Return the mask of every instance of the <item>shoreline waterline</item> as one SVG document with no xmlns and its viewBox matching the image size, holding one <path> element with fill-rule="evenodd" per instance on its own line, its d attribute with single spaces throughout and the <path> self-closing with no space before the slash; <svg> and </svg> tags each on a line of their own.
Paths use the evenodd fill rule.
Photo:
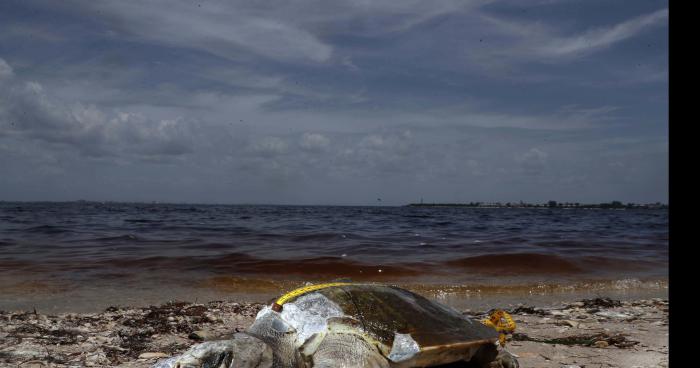
<svg viewBox="0 0 700 368">
<path fill-rule="evenodd" d="M 334 280 L 291 280 L 251 278 L 228 276 L 216 276 L 195 280 L 186 284 L 169 282 L 165 279 L 141 280 L 141 283 L 126 284 L 99 282 L 76 283 L 70 284 L 59 282 L 30 280 L 0 281 L 0 310 L 13 311 L 30 311 L 37 310 L 47 313 L 95 313 L 112 306 L 143 307 L 165 303 L 170 301 L 207 302 L 221 300 L 251 303 L 267 303 L 282 294 L 298 287 L 326 282 Z M 564 301 L 571 301 L 589 298 L 608 297 L 623 300 L 661 298 L 668 298 L 668 281 L 664 279 L 581 280 L 561 283 L 520 283 L 515 279 L 466 284 L 431 282 L 366 280 L 361 283 L 379 283 L 399 286 L 460 309 L 491 307 L 522 304 L 543 305 Z"/>
</svg>

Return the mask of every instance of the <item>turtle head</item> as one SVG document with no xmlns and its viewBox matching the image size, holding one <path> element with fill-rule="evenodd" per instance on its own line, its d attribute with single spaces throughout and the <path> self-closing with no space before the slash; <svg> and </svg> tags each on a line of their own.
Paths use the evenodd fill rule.
<svg viewBox="0 0 700 368">
<path fill-rule="evenodd" d="M 231 363 L 223 366 L 230 368 L 272 368 L 273 364 L 273 350 L 269 345 L 259 338 L 243 333 L 235 333 L 231 340 L 232 349 L 230 351 L 230 355 Z M 211 367 L 220 367 L 215 364 Z"/>
<path fill-rule="evenodd" d="M 296 345 L 297 333 L 296 329 L 283 319 L 281 314 L 270 307 L 264 307 L 258 314 L 255 321 L 245 332 L 259 339 L 268 345 L 272 349 L 275 367 L 279 366 L 288 367 L 297 366 L 300 357 Z"/>
<path fill-rule="evenodd" d="M 271 348 L 261 340 L 257 338 L 244 333 L 237 333 L 229 340 L 208 341 L 194 346 L 183 354 L 179 356 L 159 362 L 153 368 L 273 368 L 273 353 Z"/>
</svg>

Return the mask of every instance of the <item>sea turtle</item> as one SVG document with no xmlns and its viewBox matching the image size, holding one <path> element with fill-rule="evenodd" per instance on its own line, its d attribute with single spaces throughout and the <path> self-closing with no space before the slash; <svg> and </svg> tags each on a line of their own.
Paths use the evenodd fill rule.
<svg viewBox="0 0 700 368">
<path fill-rule="evenodd" d="M 498 347 L 499 334 L 496 330 L 469 318 L 450 308 L 398 287 L 373 284 L 360 284 L 339 282 L 304 287 L 286 294 L 259 312 L 253 324 L 243 333 L 235 333 L 231 339 L 200 343 L 179 356 L 160 361 L 153 368 L 215 367 L 230 368 L 342 368 L 394 368 L 436 366 L 455 363 L 449 366 L 515 368 L 519 364 L 505 349 Z"/>
</svg>

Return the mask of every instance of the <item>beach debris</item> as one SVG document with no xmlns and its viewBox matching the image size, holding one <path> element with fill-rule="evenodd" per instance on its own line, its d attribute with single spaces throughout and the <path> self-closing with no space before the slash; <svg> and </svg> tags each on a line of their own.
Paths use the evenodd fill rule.
<svg viewBox="0 0 700 368">
<path fill-rule="evenodd" d="M 571 313 L 567 310 L 551 310 L 547 311 L 548 316 L 549 315 L 559 317 L 567 316 Z"/>
<path fill-rule="evenodd" d="M 177 332 L 189 334 L 194 331 L 192 323 L 212 322 L 206 314 L 207 308 L 202 305 L 192 305 L 182 302 L 172 302 L 159 306 L 154 306 L 144 309 L 145 313 L 144 315 L 124 321 L 123 324 L 128 327 L 139 328 L 150 328 L 155 333 L 164 333 Z"/>
<path fill-rule="evenodd" d="M 607 345 L 605 346 L 614 346 L 620 348 L 629 348 L 639 343 L 640 342 L 630 340 L 624 335 L 620 333 L 616 334 L 612 334 L 605 332 L 599 332 L 601 333 L 572 335 L 563 337 L 553 338 L 533 338 L 523 333 L 516 333 L 511 337 L 516 341 L 529 341 L 552 344 L 567 345 L 593 346 L 600 347 L 604 341 Z"/>
<path fill-rule="evenodd" d="M 216 338 L 216 336 L 212 331 L 200 330 L 196 330 L 198 331 L 194 331 L 188 335 L 188 338 L 194 340 L 212 340 Z"/>
<path fill-rule="evenodd" d="M 577 321 L 569 320 L 562 320 L 560 321 L 556 321 L 555 324 L 561 326 L 566 326 L 574 328 L 579 328 L 581 325 L 581 323 Z"/>
<path fill-rule="evenodd" d="M 103 366 L 110 363 L 110 362 L 106 355 L 103 351 L 99 350 L 94 352 L 87 355 L 84 360 L 84 365 L 89 367 L 96 366 Z"/>
<path fill-rule="evenodd" d="M 540 308 L 537 308 L 529 306 L 520 305 L 520 306 L 510 310 L 510 314 L 536 315 L 543 316 L 548 315 L 547 311 L 544 310 Z"/>
<path fill-rule="evenodd" d="M 632 318 L 633 316 L 623 313 L 612 311 L 600 311 L 595 313 L 596 316 L 604 317 L 606 318 L 610 318 L 625 319 Z"/>
<path fill-rule="evenodd" d="M 50 367 L 63 368 L 84 366 L 146 368 L 162 358 L 142 358 L 149 353 L 158 353 L 175 356 L 190 348 L 194 342 L 216 340 L 230 337 L 232 333 L 245 330 L 265 305 L 257 303 L 242 303 L 230 301 L 213 301 L 205 304 L 189 303 L 168 303 L 154 307 L 110 307 L 97 313 L 69 313 L 49 316 L 38 311 L 18 312 L 0 311 L 0 367 Z M 509 336 L 508 347 L 523 366 L 572 367 L 601 367 L 668 366 L 668 299 L 624 300 L 619 307 L 594 306 L 586 309 L 583 301 L 571 303 L 563 309 L 570 311 L 567 318 L 560 305 L 538 307 L 516 305 L 509 310 L 518 323 L 518 333 Z M 595 314 L 608 309 L 633 316 L 633 318 L 604 318 Z M 463 311 L 471 317 L 480 319 L 488 317 L 487 313 L 475 309 Z M 147 314 L 158 319 L 150 321 L 143 321 Z M 194 340 L 190 334 L 200 335 L 205 340 Z M 554 316 L 548 313 L 554 310 L 561 312 L 561 316 Z M 156 332 L 157 328 L 164 325 L 164 331 Z M 168 317 L 173 317 L 173 324 L 168 324 Z"/>
<path fill-rule="evenodd" d="M 50 329 L 37 324 L 24 324 L 11 331 L 8 335 L 8 337 L 22 338 L 28 337 L 44 339 L 50 344 L 57 345 L 61 345 L 74 344 L 78 342 L 79 331 L 59 328 L 55 329 Z"/>
<path fill-rule="evenodd" d="M 600 297 L 593 299 L 585 299 L 581 301 L 584 308 L 611 308 L 623 306 L 621 302 L 610 298 L 604 298 Z"/>
<path fill-rule="evenodd" d="M 141 353 L 138 357 L 138 359 L 151 359 L 169 357 L 169 354 L 168 354 L 161 352 L 144 352 L 146 353 Z"/>
</svg>

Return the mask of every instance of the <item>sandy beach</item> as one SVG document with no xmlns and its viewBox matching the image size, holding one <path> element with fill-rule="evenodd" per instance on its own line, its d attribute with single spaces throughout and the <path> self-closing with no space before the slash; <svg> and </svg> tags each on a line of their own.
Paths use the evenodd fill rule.
<svg viewBox="0 0 700 368">
<path fill-rule="evenodd" d="M 218 301 L 205 304 L 177 302 L 143 308 L 110 307 L 99 313 L 45 315 L 34 311 L 0 312 L 0 367 L 68 367 L 83 366 L 106 367 L 148 367 L 160 359 L 180 353 L 199 341 L 224 338 L 233 332 L 243 330 L 250 325 L 263 304 Z M 664 299 L 650 299 L 621 301 L 605 298 L 598 298 L 538 307 L 519 305 L 509 309 L 518 325 L 515 334 L 509 337 L 506 348 L 518 357 L 522 367 L 666 367 L 668 363 L 668 301 Z M 463 314 L 482 319 L 487 311 L 463 310 Z"/>
</svg>

